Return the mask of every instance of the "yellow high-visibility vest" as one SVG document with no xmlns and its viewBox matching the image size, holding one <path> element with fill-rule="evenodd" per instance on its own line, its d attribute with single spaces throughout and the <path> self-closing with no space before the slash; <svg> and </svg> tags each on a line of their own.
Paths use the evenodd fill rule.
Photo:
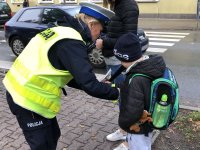
<svg viewBox="0 0 200 150">
<path fill-rule="evenodd" d="M 36 35 L 29 43 L 15 61 L 11 68 L 6 75 L 3 81 L 3 83 L 6 88 L 11 95 L 15 103 L 24 108 L 34 112 L 46 118 L 51 118 L 55 117 L 60 110 L 61 89 L 73 78 L 71 74 L 67 71 L 59 70 L 53 67 L 49 61 L 48 56 L 48 52 L 52 45 L 60 40 L 65 39 L 73 39 L 83 41 L 81 35 L 75 30 L 71 28 L 67 27 L 55 27 L 46 30 Z"/>
</svg>

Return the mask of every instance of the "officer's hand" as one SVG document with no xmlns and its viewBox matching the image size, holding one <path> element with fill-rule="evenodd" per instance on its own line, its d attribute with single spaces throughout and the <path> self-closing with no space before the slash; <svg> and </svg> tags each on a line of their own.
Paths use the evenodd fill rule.
<svg viewBox="0 0 200 150">
<path fill-rule="evenodd" d="M 111 82 L 105 79 L 100 82 L 106 83 L 111 85 Z"/>
<path fill-rule="evenodd" d="M 96 48 L 98 49 L 102 49 L 103 47 L 103 40 L 101 39 L 97 39 L 96 42 Z"/>
</svg>

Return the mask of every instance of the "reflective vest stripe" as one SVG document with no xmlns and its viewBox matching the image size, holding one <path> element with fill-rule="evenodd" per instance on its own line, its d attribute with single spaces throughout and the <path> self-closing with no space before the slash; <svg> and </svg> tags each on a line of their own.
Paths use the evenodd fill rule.
<svg viewBox="0 0 200 150">
<path fill-rule="evenodd" d="M 34 76 L 19 60 L 15 60 L 17 61 L 13 64 L 14 67 L 10 70 L 14 77 L 18 75 L 19 78 L 26 81 L 29 80 L 29 82 L 39 87 L 44 90 L 45 90 L 50 93 L 52 93 L 58 96 L 60 96 L 60 92 L 59 87 L 58 87 L 51 82 L 38 77 L 39 76 Z M 23 78 L 25 79 L 22 79 Z"/>
<path fill-rule="evenodd" d="M 22 96 L 18 94 L 20 93 L 11 93 L 14 95 L 11 95 L 19 100 L 15 101 L 15 103 L 26 109 L 34 112 L 46 118 L 51 118 L 55 117 L 57 113 L 52 112 L 51 110 L 43 107 L 40 106 L 42 105 L 36 105 L 34 102 L 34 106 L 32 102 L 33 101 L 30 101 L 26 99 Z M 6 85 L 7 90 L 13 90 L 14 88 L 12 87 L 12 83 L 10 83 L 10 82 L 6 77 L 4 80 L 4 84 L 6 84 Z M 33 107 L 29 108 L 31 107 L 27 107 L 31 105 Z"/>
<path fill-rule="evenodd" d="M 9 72 L 8 71 L 7 76 L 9 78 L 9 82 L 7 79 L 7 84 L 10 84 L 13 88 L 16 91 L 25 98 L 32 102 L 32 103 L 39 104 L 39 105 L 45 107 L 43 108 L 48 108 L 52 111 L 56 113 L 60 112 L 59 111 L 60 106 L 59 102 L 58 104 L 55 103 L 58 98 L 58 97 L 51 98 L 51 100 L 46 98 L 41 95 L 38 94 L 40 93 L 33 93 L 29 88 L 25 88 L 16 81 L 13 75 Z M 9 83 L 11 82 L 12 84 Z M 51 94 L 50 92 L 49 94 Z"/>
</svg>

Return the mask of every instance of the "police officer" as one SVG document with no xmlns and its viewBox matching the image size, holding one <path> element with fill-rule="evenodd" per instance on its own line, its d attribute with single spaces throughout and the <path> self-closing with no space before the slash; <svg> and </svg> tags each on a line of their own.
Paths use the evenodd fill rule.
<svg viewBox="0 0 200 150">
<path fill-rule="evenodd" d="M 36 35 L 29 43 L 24 50 L 16 60 L 6 75 L 3 81 L 7 91 L 7 100 L 12 113 L 16 116 L 18 122 L 29 145 L 32 150 L 56 150 L 57 142 L 60 136 L 60 130 L 57 121 L 56 116 L 60 109 L 61 89 L 66 85 L 84 90 L 89 95 L 99 98 L 111 100 L 117 99 L 119 94 L 117 88 L 112 88 L 109 84 L 98 82 L 88 59 L 86 43 L 96 40 L 103 28 L 103 23 L 109 19 L 104 14 L 99 12 L 97 7 L 94 8 L 83 6 L 80 11 L 81 15 L 76 19 L 70 16 L 66 17 L 67 22 L 62 26 L 54 27 L 46 30 Z"/>
</svg>

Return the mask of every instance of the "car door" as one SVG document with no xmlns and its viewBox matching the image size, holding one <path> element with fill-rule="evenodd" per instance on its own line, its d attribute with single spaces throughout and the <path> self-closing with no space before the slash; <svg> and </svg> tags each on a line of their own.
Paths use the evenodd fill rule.
<svg viewBox="0 0 200 150">
<path fill-rule="evenodd" d="M 0 2 L 0 24 L 3 24 L 11 18 L 11 10 L 9 6 L 6 2 Z"/>
</svg>

